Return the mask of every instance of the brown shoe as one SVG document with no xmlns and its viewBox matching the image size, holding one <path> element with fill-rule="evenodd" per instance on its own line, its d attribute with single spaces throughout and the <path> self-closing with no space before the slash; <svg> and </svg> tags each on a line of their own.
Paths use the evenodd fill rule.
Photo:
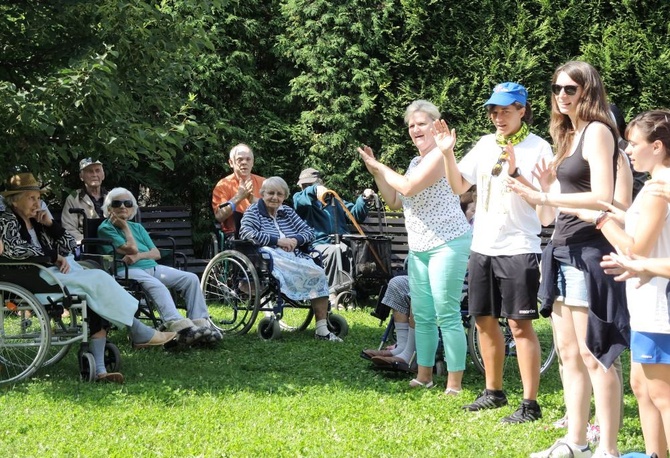
<svg viewBox="0 0 670 458">
<path fill-rule="evenodd" d="M 116 372 L 108 373 L 101 374 L 97 376 L 97 381 L 100 382 L 114 383 L 123 384 L 124 382 L 124 376 L 120 373 Z"/>
<path fill-rule="evenodd" d="M 403 359 L 397 356 L 387 356 L 389 357 L 381 356 L 376 356 L 370 359 L 376 366 L 383 367 L 391 367 L 395 364 L 401 363 L 408 364 Z"/>
<path fill-rule="evenodd" d="M 382 349 L 384 350 L 370 349 L 366 349 L 361 352 L 361 357 L 365 359 L 371 360 L 372 358 L 377 356 L 388 357 L 393 356 L 392 351 L 390 350 Z"/>
<path fill-rule="evenodd" d="M 144 348 L 152 346 L 157 346 L 164 345 L 175 339 L 178 333 L 174 332 L 166 332 L 156 331 L 152 337 L 148 342 L 142 343 L 133 344 L 133 347 L 136 349 Z"/>
</svg>

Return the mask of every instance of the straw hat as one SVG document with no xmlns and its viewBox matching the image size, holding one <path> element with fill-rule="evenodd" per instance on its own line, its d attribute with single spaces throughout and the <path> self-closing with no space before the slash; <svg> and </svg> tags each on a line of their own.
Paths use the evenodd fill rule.
<svg viewBox="0 0 670 458">
<path fill-rule="evenodd" d="M 31 173 L 21 173 L 10 177 L 6 184 L 6 190 L 0 193 L 4 197 L 20 193 L 26 191 L 38 191 L 41 193 L 47 192 L 34 177 Z"/>
</svg>

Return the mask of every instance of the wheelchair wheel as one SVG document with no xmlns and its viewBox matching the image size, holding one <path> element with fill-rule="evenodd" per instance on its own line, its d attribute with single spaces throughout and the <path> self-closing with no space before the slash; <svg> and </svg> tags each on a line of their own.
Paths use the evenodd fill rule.
<svg viewBox="0 0 670 458">
<path fill-rule="evenodd" d="M 541 353 L 540 366 L 540 375 L 544 374 L 549 368 L 555 359 L 556 355 L 553 339 L 551 320 L 545 319 L 534 320 L 533 325 L 539 341 Z M 505 357 L 503 373 L 505 378 L 510 377 L 520 377 L 518 366 L 516 359 L 517 356 L 516 345 L 507 319 L 501 318 L 499 321 L 505 344 Z M 475 323 L 475 318 L 471 316 L 469 328 L 467 334 L 468 352 L 476 368 L 483 374 L 485 373 L 479 336 Z"/>
<path fill-rule="evenodd" d="M 104 360 L 105 366 L 108 372 L 120 372 L 121 366 L 121 355 L 119 350 L 117 346 L 111 342 L 107 341 L 105 347 L 104 356 Z"/>
<path fill-rule="evenodd" d="M 275 340 L 281 337 L 281 327 L 279 322 L 273 317 L 263 317 L 259 322 L 257 328 L 258 335 L 264 340 Z"/>
<path fill-rule="evenodd" d="M 313 319 L 314 314 L 310 301 L 297 302 L 285 300 L 282 310 L 282 318 L 279 324 L 282 331 L 289 332 L 301 332 L 307 329 Z"/>
<path fill-rule="evenodd" d="M 8 283 L 0 282 L 0 297 L 2 301 L 2 314 L 0 318 L 0 385 L 14 383 L 30 376 L 42 365 L 49 349 L 51 332 L 46 311 L 34 295 L 20 286 Z"/>
<path fill-rule="evenodd" d="M 92 354 L 86 351 L 80 353 L 79 360 L 80 377 L 81 381 L 90 382 L 94 381 L 96 375 L 95 360 Z"/>
<path fill-rule="evenodd" d="M 250 260 L 242 253 L 232 250 L 227 250 L 220 253 L 210 260 L 202 276 L 201 287 L 213 322 L 220 330 L 227 334 L 243 334 L 249 331 L 254 323 L 260 307 L 261 287 L 257 272 Z"/>
<path fill-rule="evenodd" d="M 334 334 L 343 339 L 348 333 L 349 328 L 348 324 L 346 320 L 343 316 L 336 314 L 331 313 L 328 317 L 328 329 Z"/>
</svg>

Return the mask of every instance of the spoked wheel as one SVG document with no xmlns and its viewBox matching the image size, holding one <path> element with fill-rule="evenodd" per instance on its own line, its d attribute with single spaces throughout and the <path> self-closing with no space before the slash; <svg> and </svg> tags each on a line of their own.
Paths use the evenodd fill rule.
<svg viewBox="0 0 670 458">
<path fill-rule="evenodd" d="M 81 308 L 73 307 L 64 312 L 64 316 L 60 317 L 60 324 L 53 317 L 51 320 L 52 329 L 51 334 L 51 342 L 49 350 L 42 366 L 48 366 L 56 363 L 63 359 L 73 345 L 72 340 L 74 337 L 81 336 L 82 330 Z"/>
<path fill-rule="evenodd" d="M 2 302 L 2 314 L 0 318 L 0 384 L 14 383 L 30 376 L 42 365 L 49 349 L 51 332 L 50 332 L 48 316 L 44 308 L 33 294 L 21 287 L 13 284 L 0 282 L 0 298 Z"/>
<path fill-rule="evenodd" d="M 556 356 L 553 338 L 551 320 L 542 318 L 533 321 L 533 326 L 538 337 L 541 352 L 540 367 L 540 374 L 544 374 L 549 368 L 553 362 Z M 507 319 L 501 318 L 499 322 L 503 335 L 505 343 L 505 348 L 504 377 L 520 377 L 518 366 L 516 345 Z M 475 322 L 475 318 L 471 317 L 470 325 L 467 333 L 468 345 L 468 351 L 475 366 L 482 374 L 485 372 L 482 356 L 479 335 Z"/>
<path fill-rule="evenodd" d="M 209 312 L 215 325 L 226 334 L 243 334 L 249 331 L 254 323 L 260 306 L 261 286 L 257 272 L 252 263 L 246 256 L 239 252 L 232 250 L 225 250 L 210 260 L 202 276 L 201 283 L 201 288 L 205 297 Z"/>
<path fill-rule="evenodd" d="M 348 324 L 346 320 L 343 316 L 336 314 L 331 313 L 328 317 L 328 328 L 332 333 L 341 338 L 344 338 L 348 333 L 349 328 Z"/>
<path fill-rule="evenodd" d="M 275 340 L 281 337 L 281 330 L 280 323 L 273 317 L 263 317 L 258 324 L 257 331 L 259 336 L 264 340 Z"/>
</svg>

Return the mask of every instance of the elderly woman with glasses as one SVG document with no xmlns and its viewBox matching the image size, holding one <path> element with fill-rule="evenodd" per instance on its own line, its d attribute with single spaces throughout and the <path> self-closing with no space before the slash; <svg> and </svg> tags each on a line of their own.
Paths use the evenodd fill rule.
<svg viewBox="0 0 670 458">
<path fill-rule="evenodd" d="M 85 294 L 89 312 L 90 348 L 96 363 L 96 375 L 98 380 L 121 383 L 125 380 L 121 373 L 107 373 L 104 362 L 104 353 L 109 322 L 119 326 L 130 326 L 131 335 L 136 348 L 164 344 L 174 339 L 175 333 L 155 331 L 133 318 L 139 302 L 128 293 L 109 275 L 103 271 L 94 269 L 84 270 L 74 259 L 72 253 L 76 245 L 75 239 L 41 207 L 41 194 L 44 190 L 31 173 L 22 173 L 11 177 L 2 195 L 8 207 L 0 214 L 0 237 L 4 250 L 2 256 L 12 259 L 19 260 L 37 256 L 48 256 L 53 265 L 50 269 L 53 275 L 74 294 Z"/>
<path fill-rule="evenodd" d="M 137 201 L 129 190 L 119 187 L 111 190 L 107 195 L 103 204 L 103 214 L 107 219 L 98 227 L 98 237 L 111 239 L 115 249 L 126 265 L 128 277 L 139 282 L 158 308 L 167 329 L 178 333 L 178 341 L 186 345 L 191 345 L 197 342 L 212 343 L 221 340 L 222 336 L 219 330 L 212 325 L 204 297 L 201 291 L 198 277 L 193 273 L 158 264 L 161 254 L 142 225 L 131 220 L 137 213 Z M 187 309 L 187 318 L 183 317 L 177 310 L 174 300 L 168 288 L 175 288 L 185 300 Z M 107 247 L 110 253 L 113 248 Z"/>
<path fill-rule="evenodd" d="M 311 243 L 314 239 L 314 232 L 297 214 L 292 207 L 283 204 L 290 191 L 285 181 L 279 177 L 269 177 L 260 188 L 261 200 L 249 207 L 242 218 L 240 238 L 251 240 L 261 247 L 261 250 L 270 254 L 273 260 L 273 268 L 272 275 L 279 280 L 282 293 L 294 301 L 310 300 L 316 318 L 316 339 L 341 342 L 340 338 L 328 330 L 327 324 L 328 302 L 328 284 L 324 269 L 315 264 L 310 256 L 300 251 L 299 247 Z"/>
</svg>

